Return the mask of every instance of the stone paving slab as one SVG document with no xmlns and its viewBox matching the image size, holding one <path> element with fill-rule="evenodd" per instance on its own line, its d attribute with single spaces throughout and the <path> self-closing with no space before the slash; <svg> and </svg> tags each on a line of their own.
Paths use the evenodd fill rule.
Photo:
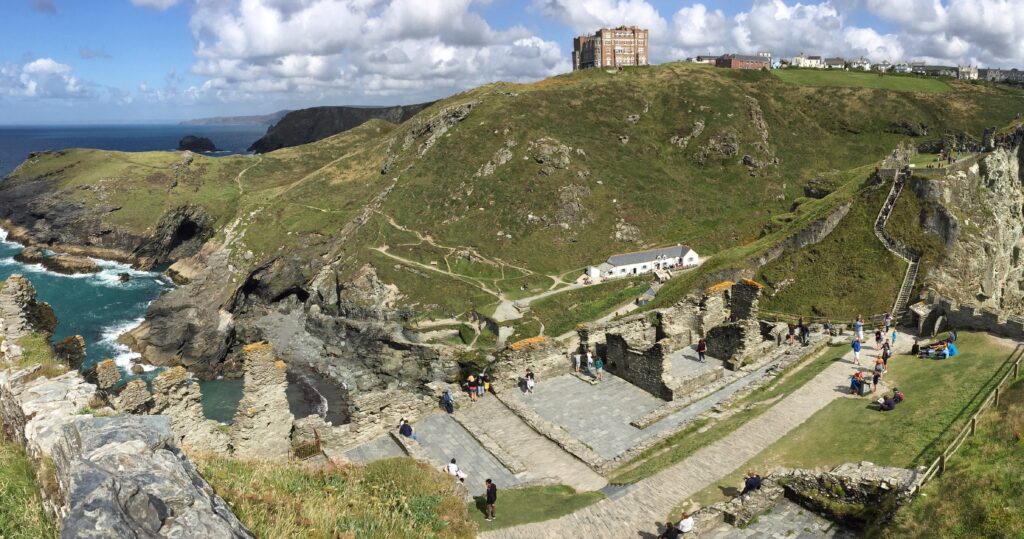
<svg viewBox="0 0 1024 539">
<path fill-rule="evenodd" d="M 361 464 L 367 464 L 374 461 L 389 458 L 407 456 L 401 448 L 388 434 L 386 434 L 375 439 L 358 446 L 345 452 L 344 457 L 353 462 Z"/>
<path fill-rule="evenodd" d="M 439 468 L 455 458 L 461 470 L 468 476 L 465 484 L 472 495 L 477 496 L 484 492 L 483 480 L 490 478 L 495 482 L 499 489 L 510 488 L 522 482 L 488 452 L 460 425 L 446 414 L 438 413 L 429 416 L 415 423 L 414 426 L 420 446 Z M 464 402 L 464 406 L 473 406 Z"/>
<path fill-rule="evenodd" d="M 671 375 L 678 379 L 689 378 L 696 375 L 712 370 L 716 367 L 723 366 L 724 362 L 719 359 L 706 355 L 706 362 L 700 362 L 698 354 L 696 350 L 696 345 L 692 345 L 675 351 L 669 356 L 672 366 Z"/>
<path fill-rule="evenodd" d="M 752 523 L 745 528 L 740 529 L 727 524 L 722 525 L 701 535 L 703 539 L 764 538 L 779 539 L 818 539 L 822 538 L 843 539 L 854 539 L 858 536 L 851 531 L 841 527 L 833 522 L 810 511 L 783 497 L 770 512 L 760 516 Z"/>
</svg>

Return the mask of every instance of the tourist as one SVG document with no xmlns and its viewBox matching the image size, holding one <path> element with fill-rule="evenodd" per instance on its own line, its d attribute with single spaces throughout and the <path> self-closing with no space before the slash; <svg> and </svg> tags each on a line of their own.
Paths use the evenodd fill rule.
<svg viewBox="0 0 1024 539">
<path fill-rule="evenodd" d="M 689 533 L 694 529 L 695 523 L 692 515 L 684 511 L 681 515 L 681 519 L 676 527 L 682 535 Z"/>
<path fill-rule="evenodd" d="M 823 329 L 823 333 L 828 336 L 834 336 L 833 331 L 832 324 L 831 326 L 830 320 L 827 319 L 824 323 L 822 327 Z"/>
<path fill-rule="evenodd" d="M 681 533 L 677 526 L 670 522 L 665 522 L 665 531 L 658 536 L 658 539 L 679 539 Z"/>
<path fill-rule="evenodd" d="M 753 491 L 760 490 L 762 486 L 762 479 L 759 475 L 752 471 L 748 471 L 747 475 L 744 481 L 744 485 L 741 496 Z"/>
<path fill-rule="evenodd" d="M 896 328 L 893 328 L 891 335 L 891 342 L 893 346 L 895 346 L 897 337 L 897 332 Z"/>
<path fill-rule="evenodd" d="M 882 374 L 881 373 L 876 371 L 873 375 L 872 378 L 872 387 L 871 391 L 873 394 L 876 390 L 880 381 Z"/>
<path fill-rule="evenodd" d="M 452 414 L 454 411 L 454 399 L 450 391 L 446 389 L 443 393 L 441 400 L 442 405 L 445 410 L 448 414 Z"/>
<path fill-rule="evenodd" d="M 477 401 L 478 397 L 477 393 L 478 383 L 476 377 L 473 375 L 469 375 L 467 378 L 467 387 L 471 402 Z"/>
<path fill-rule="evenodd" d="M 402 418 L 399 425 L 398 429 L 400 434 L 405 437 L 418 441 L 418 439 L 411 424 L 404 418 Z"/>
<path fill-rule="evenodd" d="M 795 329 L 793 325 L 792 324 L 788 324 L 788 338 L 787 336 L 789 346 L 790 346 L 794 345 L 795 341 Z"/>
<path fill-rule="evenodd" d="M 456 462 L 455 458 L 450 459 L 450 463 L 445 466 L 445 472 L 450 475 L 457 478 L 460 482 L 464 483 L 467 476 L 459 467 Z"/>
<path fill-rule="evenodd" d="M 883 337 L 883 333 L 881 327 L 875 331 L 875 349 L 880 351 L 882 345 Z"/>
<path fill-rule="evenodd" d="M 881 397 L 878 402 L 879 404 L 879 411 L 891 411 L 895 409 L 896 405 L 895 401 L 889 396 Z"/>
<path fill-rule="evenodd" d="M 487 382 L 487 377 L 485 373 L 481 372 L 478 377 L 477 394 L 478 397 L 483 397 L 486 391 L 488 385 Z"/>
<path fill-rule="evenodd" d="M 577 373 L 581 372 L 580 371 L 581 359 L 581 354 L 578 352 L 573 355 L 573 359 L 574 371 Z"/>
<path fill-rule="evenodd" d="M 700 339 L 697 345 L 697 349 L 698 357 L 700 362 L 706 362 L 706 358 L 707 344 L 705 339 Z"/>
<path fill-rule="evenodd" d="M 856 340 L 863 341 L 863 315 L 858 315 L 856 320 L 854 324 L 854 331 Z"/>
<path fill-rule="evenodd" d="M 535 376 L 532 370 L 528 368 L 524 377 L 526 385 L 526 388 L 529 393 L 532 393 L 535 386 L 536 381 Z"/>
<path fill-rule="evenodd" d="M 957 329 L 955 328 L 950 329 L 949 342 L 955 342 L 958 336 Z"/>
<path fill-rule="evenodd" d="M 874 367 L 874 371 L 882 375 L 886 370 L 885 363 L 882 357 L 878 356 L 876 359 Z"/>
<path fill-rule="evenodd" d="M 893 395 L 892 397 L 894 402 L 898 404 L 905 400 L 905 396 L 903 392 L 894 387 L 893 390 Z"/>
<path fill-rule="evenodd" d="M 597 357 L 595 364 L 595 377 L 597 381 L 602 381 L 603 377 L 603 371 L 604 363 L 602 357 Z"/>
<path fill-rule="evenodd" d="M 853 352 L 853 363 L 856 365 L 860 365 L 859 359 L 861 348 L 860 340 L 855 336 L 852 341 L 851 345 Z"/>
<path fill-rule="evenodd" d="M 912 346 L 910 353 L 912 355 L 919 355 L 920 351 L 920 346 L 919 344 L 916 340 Z"/>
<path fill-rule="evenodd" d="M 891 313 L 886 313 L 884 317 L 884 333 L 888 333 L 889 329 L 892 325 L 893 319 Z"/>
<path fill-rule="evenodd" d="M 486 520 L 492 522 L 495 518 L 495 507 L 497 496 L 497 488 L 490 478 L 485 480 Z"/>
<path fill-rule="evenodd" d="M 592 373 L 594 368 L 594 363 L 593 356 L 589 348 L 586 353 L 586 359 L 587 369 L 588 373 Z"/>
<path fill-rule="evenodd" d="M 864 381 L 862 372 L 859 371 L 850 377 L 850 394 L 863 395 L 863 389 Z"/>
<path fill-rule="evenodd" d="M 799 328 L 800 330 L 800 338 L 802 345 L 806 346 L 809 342 L 809 334 L 810 332 L 808 326 L 802 323 Z"/>
<path fill-rule="evenodd" d="M 891 356 L 891 348 L 887 339 L 883 344 L 881 358 L 886 369 L 887 369 L 887 364 L 888 360 Z"/>
</svg>

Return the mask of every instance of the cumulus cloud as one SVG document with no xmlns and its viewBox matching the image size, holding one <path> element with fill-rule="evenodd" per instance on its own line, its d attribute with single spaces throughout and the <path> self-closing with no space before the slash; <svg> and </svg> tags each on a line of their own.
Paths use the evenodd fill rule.
<svg viewBox="0 0 1024 539">
<path fill-rule="evenodd" d="M 43 99 L 83 97 L 87 94 L 85 87 L 78 78 L 73 75 L 71 66 L 57 62 L 50 58 L 40 58 L 22 65 L 12 64 L 0 65 L 0 96 L 15 98 L 32 98 Z"/>
<path fill-rule="evenodd" d="M 262 94 L 300 95 L 312 100 L 380 101 L 391 96 L 400 96 L 395 101 L 434 98 L 459 90 L 497 80 L 523 81 L 534 80 L 566 71 L 571 66 L 557 43 L 539 38 L 521 26 L 494 28 L 473 9 L 474 0 L 265 0 L 198 0 L 189 25 L 196 41 L 194 73 L 207 79 L 203 85 L 187 90 L 192 95 L 224 99 L 255 98 Z"/>
<path fill-rule="evenodd" d="M 134 6 L 163 11 L 179 3 L 182 0 L 131 0 L 131 2 Z"/>
</svg>

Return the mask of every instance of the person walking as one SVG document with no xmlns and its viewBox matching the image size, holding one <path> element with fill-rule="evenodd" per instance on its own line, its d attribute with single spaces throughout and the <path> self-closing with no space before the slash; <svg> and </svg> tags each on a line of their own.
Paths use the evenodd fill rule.
<svg viewBox="0 0 1024 539">
<path fill-rule="evenodd" d="M 478 377 L 477 394 L 478 397 L 482 397 L 485 395 L 488 384 L 487 379 L 485 372 L 481 372 Z"/>
<path fill-rule="evenodd" d="M 707 345 L 706 340 L 702 338 L 698 342 L 697 346 L 697 350 L 699 361 L 703 363 L 706 362 L 706 357 Z"/>
<path fill-rule="evenodd" d="M 881 358 L 886 369 L 887 369 L 887 363 L 890 358 L 892 354 L 891 347 L 888 340 L 883 344 Z"/>
<path fill-rule="evenodd" d="M 893 346 L 895 346 L 897 337 L 897 331 L 894 327 L 891 334 L 891 342 Z"/>
<path fill-rule="evenodd" d="M 881 327 L 875 331 L 875 349 L 880 351 L 882 345 L 883 337 L 883 333 Z"/>
<path fill-rule="evenodd" d="M 856 365 L 860 365 L 860 360 L 859 362 L 861 348 L 861 344 L 858 338 L 854 337 L 851 345 L 853 352 L 853 363 Z"/>
<path fill-rule="evenodd" d="M 594 368 L 594 362 L 593 355 L 588 348 L 586 355 L 586 366 L 588 373 L 592 373 Z"/>
<path fill-rule="evenodd" d="M 491 521 L 495 520 L 496 512 L 497 488 L 493 481 L 489 478 L 485 480 L 485 493 L 486 511 L 487 515 L 486 520 Z"/>
<path fill-rule="evenodd" d="M 450 391 L 446 389 L 443 393 L 441 400 L 442 405 L 445 410 L 448 414 L 452 414 L 454 411 L 454 399 Z"/>
<path fill-rule="evenodd" d="M 604 363 L 602 358 L 598 357 L 595 362 L 595 377 L 597 381 L 602 381 L 603 377 L 603 371 Z"/>
<path fill-rule="evenodd" d="M 886 313 L 884 317 L 884 333 L 888 333 L 890 328 L 892 325 L 893 319 L 891 313 Z"/>
<path fill-rule="evenodd" d="M 577 373 L 581 372 L 580 371 L 581 359 L 581 355 L 578 351 L 577 353 L 573 354 L 573 359 L 574 371 Z"/>
<path fill-rule="evenodd" d="M 478 381 L 474 375 L 469 375 L 467 378 L 467 387 L 471 402 L 476 402 L 478 398 L 477 392 L 478 386 Z"/>
<path fill-rule="evenodd" d="M 532 370 L 528 368 L 524 377 L 526 385 L 527 391 L 532 394 L 536 382 L 535 375 Z"/>
<path fill-rule="evenodd" d="M 855 321 L 854 326 L 854 331 L 856 340 L 863 341 L 863 315 L 858 315 Z"/>
</svg>

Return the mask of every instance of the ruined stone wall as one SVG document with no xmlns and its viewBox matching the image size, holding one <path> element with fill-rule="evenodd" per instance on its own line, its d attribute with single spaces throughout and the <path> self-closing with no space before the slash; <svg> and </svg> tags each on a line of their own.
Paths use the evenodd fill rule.
<svg viewBox="0 0 1024 539">
<path fill-rule="evenodd" d="M 960 304 L 951 299 L 943 297 L 930 290 L 925 296 L 924 302 L 913 306 L 911 310 L 914 325 L 922 336 L 933 335 L 953 328 L 983 331 L 1017 340 L 1024 340 L 1024 317 L 1009 315 L 991 308 L 981 308 L 973 304 Z"/>
<path fill-rule="evenodd" d="M 671 370 L 671 364 L 662 345 L 658 343 L 644 350 L 633 349 L 622 335 L 608 333 L 606 337 L 606 370 L 659 398 L 666 400 L 673 400 L 673 390 L 666 384 L 665 377 Z"/>
</svg>

